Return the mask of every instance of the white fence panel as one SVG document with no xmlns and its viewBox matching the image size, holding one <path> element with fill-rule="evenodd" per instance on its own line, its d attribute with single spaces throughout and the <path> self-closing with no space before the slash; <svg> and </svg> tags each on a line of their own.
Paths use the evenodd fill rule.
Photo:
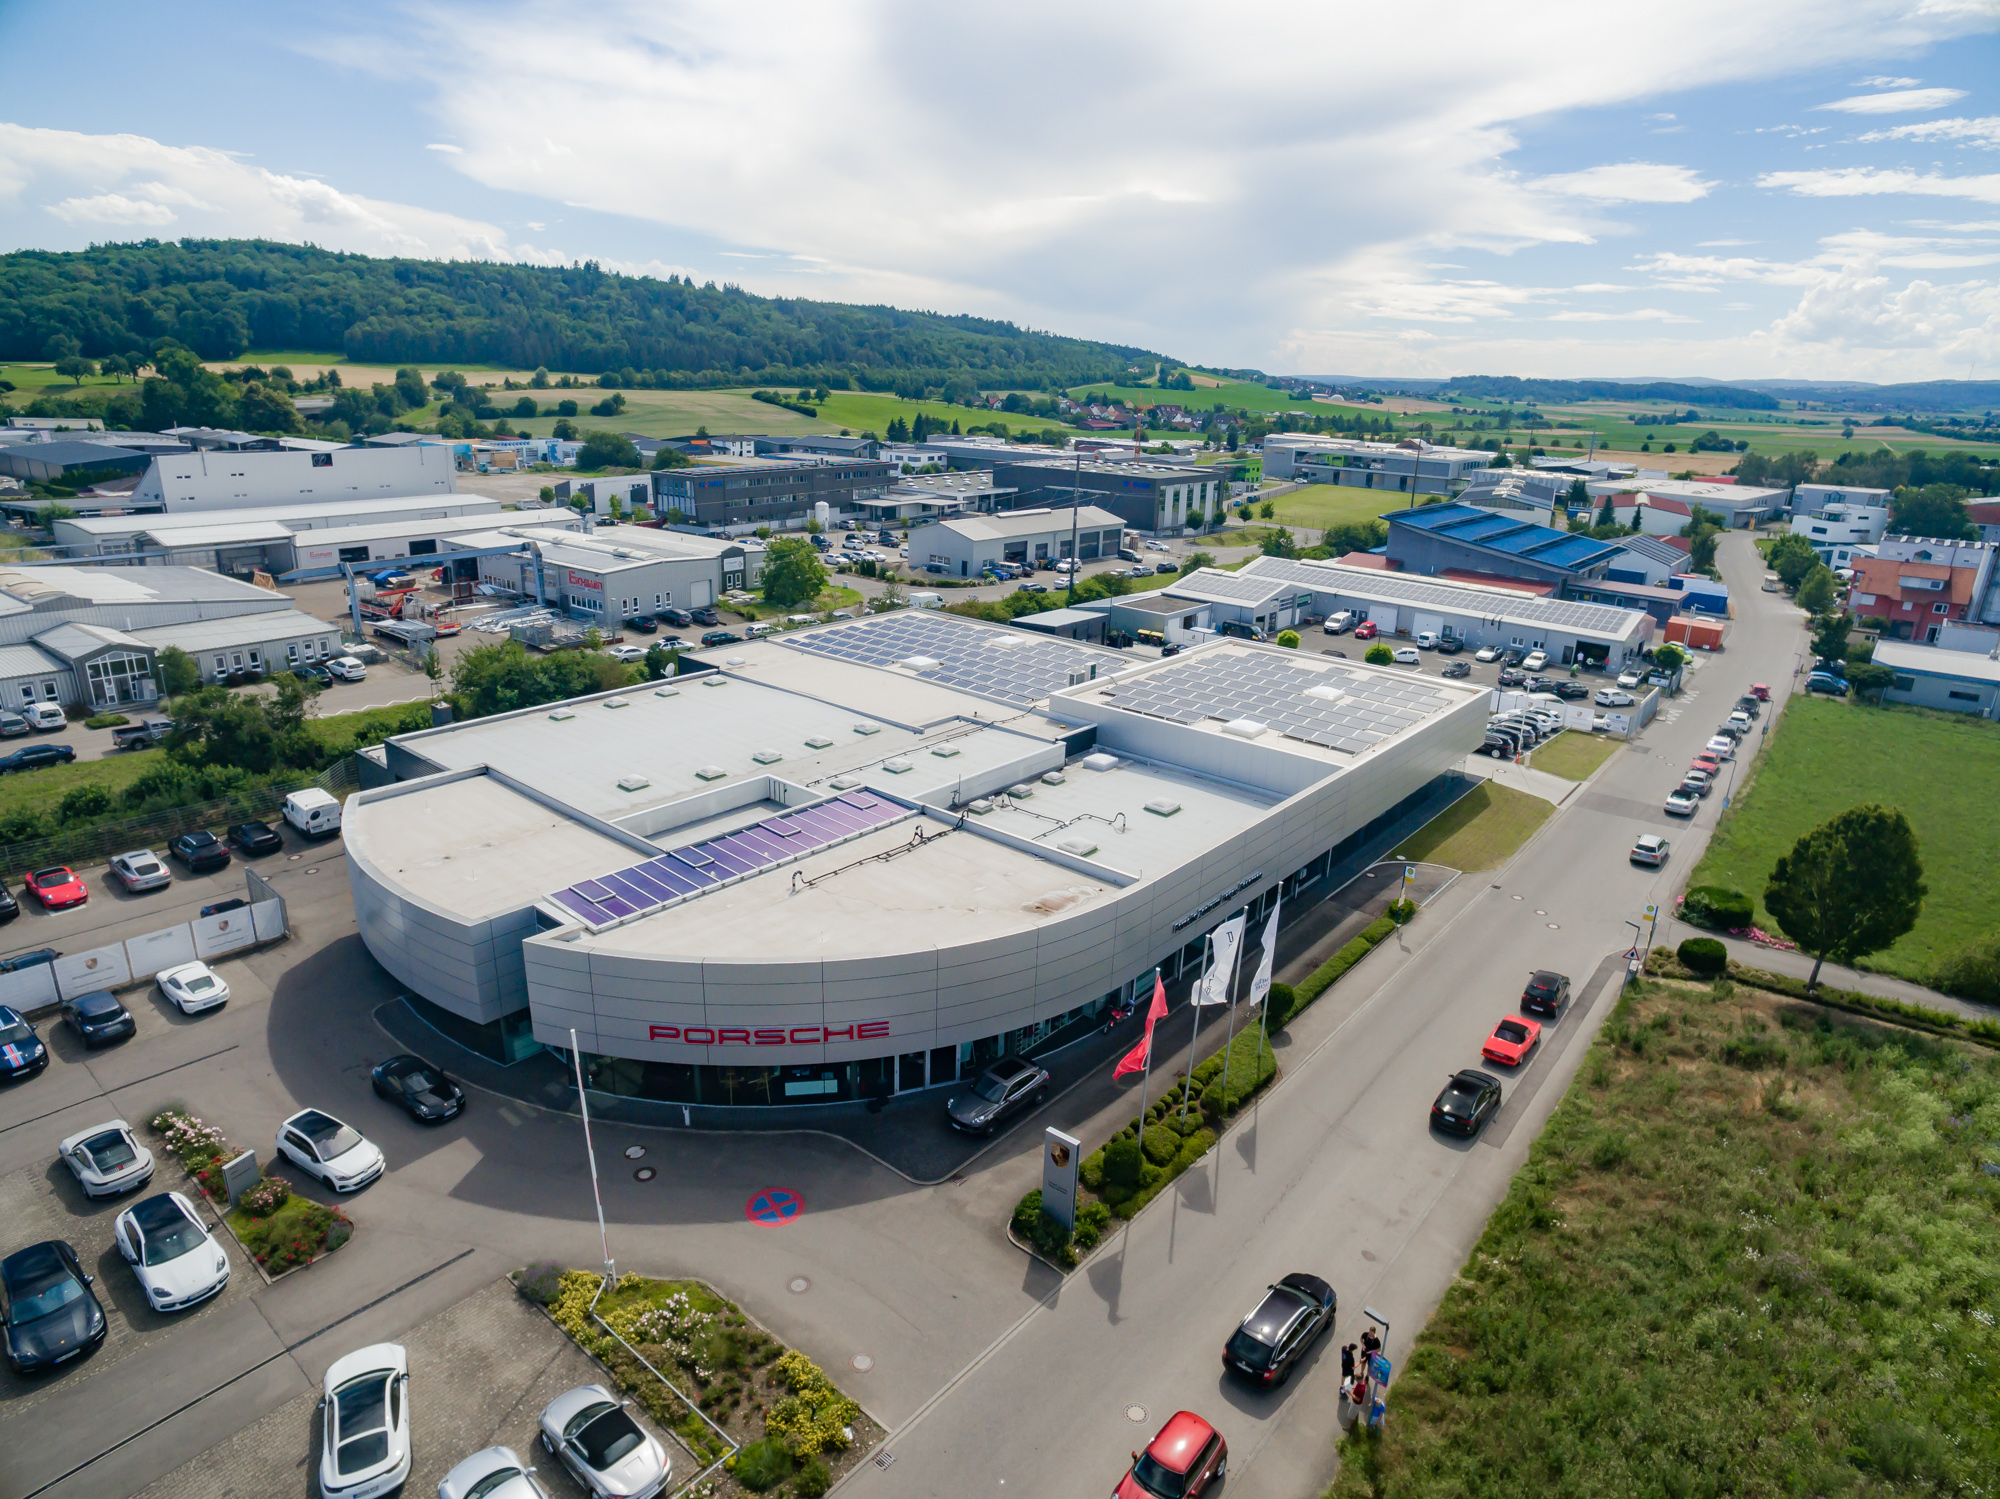
<svg viewBox="0 0 2000 1499">
<path fill-rule="evenodd" d="M 251 911 L 255 941 L 269 941 L 283 935 L 287 929 L 286 907 L 282 898 L 274 898 L 253 903 Z"/>
<path fill-rule="evenodd" d="M 248 909 L 239 908 L 216 916 L 199 918 L 190 924 L 193 932 L 195 955 L 204 960 L 253 945 L 256 940 L 254 922 Z"/>
<path fill-rule="evenodd" d="M 132 977 L 124 945 L 120 943 L 86 952 L 65 955 L 53 964 L 55 980 L 63 996 L 68 997 L 97 990 L 114 988 L 129 982 Z"/>
<path fill-rule="evenodd" d="M 36 964 L 23 969 L 0 975 L 0 1002 L 20 1012 L 55 1003 L 59 997 L 51 964 Z"/>
<path fill-rule="evenodd" d="M 193 933 L 186 923 L 128 939 L 125 944 L 130 972 L 134 977 L 144 977 L 195 960 L 196 954 Z"/>
</svg>

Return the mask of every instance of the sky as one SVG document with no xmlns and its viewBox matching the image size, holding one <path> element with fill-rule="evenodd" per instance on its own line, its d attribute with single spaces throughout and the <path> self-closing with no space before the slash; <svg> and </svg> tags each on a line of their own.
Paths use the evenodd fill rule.
<svg viewBox="0 0 2000 1499">
<path fill-rule="evenodd" d="M 999 3 L 536 0 L 92 4 L 0 0 L 0 50 L 13 64 L 0 106 L 0 251 L 184 236 L 262 236 L 376 254 L 570 263 L 739 284 L 756 292 L 1001 317 L 1029 327 L 1138 345 L 1198 364 L 1349 377 L 1479 374 L 1887 381 L 2000 377 L 2000 0 L 1552 0 L 1509 10 L 1467 0 Z"/>
</svg>

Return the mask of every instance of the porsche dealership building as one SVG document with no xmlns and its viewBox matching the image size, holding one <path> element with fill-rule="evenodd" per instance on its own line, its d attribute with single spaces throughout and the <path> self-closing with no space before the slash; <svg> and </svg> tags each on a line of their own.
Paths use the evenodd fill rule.
<svg viewBox="0 0 2000 1499">
<path fill-rule="evenodd" d="M 697 654 L 689 676 L 399 737 L 383 747 L 389 783 L 350 797 L 343 824 L 357 920 L 365 944 L 437 1028 L 501 1060 L 578 1040 L 594 1088 L 641 1099 L 729 1106 L 829 1103 L 948 1083 L 1002 1054 L 1037 1052 L 1087 1032 L 1105 1004 L 1200 959 L 1206 933 L 1240 909 L 1323 894 L 1322 879 L 1388 814 L 1461 762 L 1483 737 L 1489 693 L 1475 686 L 1227 639 L 1157 660 L 928 611 L 901 611 Z"/>
</svg>

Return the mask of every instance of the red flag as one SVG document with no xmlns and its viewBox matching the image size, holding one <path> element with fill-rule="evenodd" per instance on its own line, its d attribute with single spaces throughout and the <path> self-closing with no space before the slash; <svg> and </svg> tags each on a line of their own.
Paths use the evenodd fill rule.
<svg viewBox="0 0 2000 1499">
<path fill-rule="evenodd" d="M 1144 1072 L 1148 1066 L 1150 1046 L 1155 1023 L 1166 1015 L 1167 1009 L 1163 980 L 1156 974 L 1155 992 L 1146 1018 L 1144 1038 L 1114 1068 L 1114 1079 L 1135 1072 Z"/>
</svg>

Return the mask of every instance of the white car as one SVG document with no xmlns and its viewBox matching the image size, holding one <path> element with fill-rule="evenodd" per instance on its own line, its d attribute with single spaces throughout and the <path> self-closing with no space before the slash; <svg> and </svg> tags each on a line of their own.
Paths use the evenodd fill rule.
<svg viewBox="0 0 2000 1499">
<path fill-rule="evenodd" d="M 1640 686 L 1645 679 L 1646 673 L 1644 667 L 1634 667 L 1621 672 L 1616 680 L 1619 688 L 1628 690 Z"/>
<path fill-rule="evenodd" d="M 165 863 L 149 850 L 139 850 L 116 855 L 109 861 L 110 872 L 128 892 L 136 893 L 167 887 L 172 881 L 172 876 Z"/>
<path fill-rule="evenodd" d="M 1167 544 L 1156 540 L 1149 540 L 1144 543 L 1146 549 L 1163 552 L 1170 550 Z"/>
<path fill-rule="evenodd" d="M 455 1466 L 438 1484 L 438 1499 L 548 1499 L 547 1492 L 532 1475 L 532 1471 L 511 1448 L 496 1446 L 471 1455 Z"/>
<path fill-rule="evenodd" d="M 636 1423 L 620 1401 L 599 1385 L 575 1387 L 549 1404 L 539 1417 L 540 1439 L 546 1451 L 560 1460 L 595 1499 L 648 1499 L 663 1492 L 671 1474 L 671 1464 L 663 1446 Z"/>
<path fill-rule="evenodd" d="M 1708 753 L 1713 755 L 1719 760 L 1726 761 L 1734 759 L 1736 748 L 1736 741 L 1728 735 L 1718 735 L 1707 741 L 1705 748 Z"/>
<path fill-rule="evenodd" d="M 1599 689 L 1594 695 L 1594 702 L 1601 707 L 1628 707 L 1634 705 L 1636 699 L 1628 692 L 1613 688 Z"/>
<path fill-rule="evenodd" d="M 1052 570 L 1061 576 L 1079 570 L 1081 564 L 1067 559 L 1061 559 L 1054 563 Z"/>
<path fill-rule="evenodd" d="M 1599 712 L 1593 714 L 1590 726 L 1591 732 L 1595 733 L 1608 731 L 1610 724 L 1609 715 Z"/>
<path fill-rule="evenodd" d="M 1545 651 L 1537 649 L 1530 652 L 1524 659 L 1521 664 L 1523 670 L 1530 673 L 1540 672 L 1547 667 L 1549 659 Z"/>
<path fill-rule="evenodd" d="M 642 662 L 646 654 L 646 648 L 635 645 L 618 645 L 609 648 L 608 654 L 618 661 L 626 663 Z"/>
<path fill-rule="evenodd" d="M 338 1359 L 325 1372 L 320 1410 L 325 1424 L 317 1487 L 323 1499 L 374 1499 L 395 1489 L 407 1478 L 412 1464 L 407 1357 L 403 1346 L 385 1343 L 367 1347 Z"/>
<path fill-rule="evenodd" d="M 229 987 L 204 963 L 197 961 L 164 970 L 157 975 L 157 984 L 163 996 L 171 1002 L 185 1015 L 197 1014 L 226 1004 L 230 997 Z"/>
<path fill-rule="evenodd" d="M 342 655 L 328 660 L 325 664 L 330 674 L 338 680 L 353 682 L 365 680 L 367 672 L 366 663 L 351 655 Z"/>
<path fill-rule="evenodd" d="M 187 1199 L 177 1192 L 166 1192 L 143 1199 L 118 1216 L 115 1227 L 116 1244 L 156 1311 L 184 1310 L 223 1290 L 230 1277 L 230 1260 Z"/>
<path fill-rule="evenodd" d="M 1414 666 L 1421 664 L 1421 656 L 1417 648 L 1410 646 L 1394 648 L 1393 659 L 1395 664 Z"/>
<path fill-rule="evenodd" d="M 1664 804 L 1664 811 L 1670 815 L 1692 818 L 1696 813 L 1698 806 L 1698 799 L 1684 791 L 1677 789 L 1668 794 Z"/>
<path fill-rule="evenodd" d="M 156 1163 L 149 1149 L 138 1140 L 129 1125 L 123 1119 L 115 1119 L 65 1138 L 59 1145 L 59 1155 L 89 1198 L 109 1197 L 141 1187 L 152 1179 Z"/>
<path fill-rule="evenodd" d="M 1501 647 L 1488 645 L 1475 652 L 1475 660 L 1484 663 L 1490 663 L 1499 659 L 1502 653 Z"/>
<path fill-rule="evenodd" d="M 380 1150 L 350 1126 L 322 1111 L 307 1109 L 286 1120 L 277 1131 L 277 1152 L 337 1192 L 353 1192 L 379 1176 L 386 1165 Z"/>
<path fill-rule="evenodd" d="M 1667 839 L 1658 835 L 1647 834 L 1639 837 L 1630 851 L 1630 863 L 1658 868 L 1664 865 L 1669 857 L 1670 847 Z"/>
</svg>

